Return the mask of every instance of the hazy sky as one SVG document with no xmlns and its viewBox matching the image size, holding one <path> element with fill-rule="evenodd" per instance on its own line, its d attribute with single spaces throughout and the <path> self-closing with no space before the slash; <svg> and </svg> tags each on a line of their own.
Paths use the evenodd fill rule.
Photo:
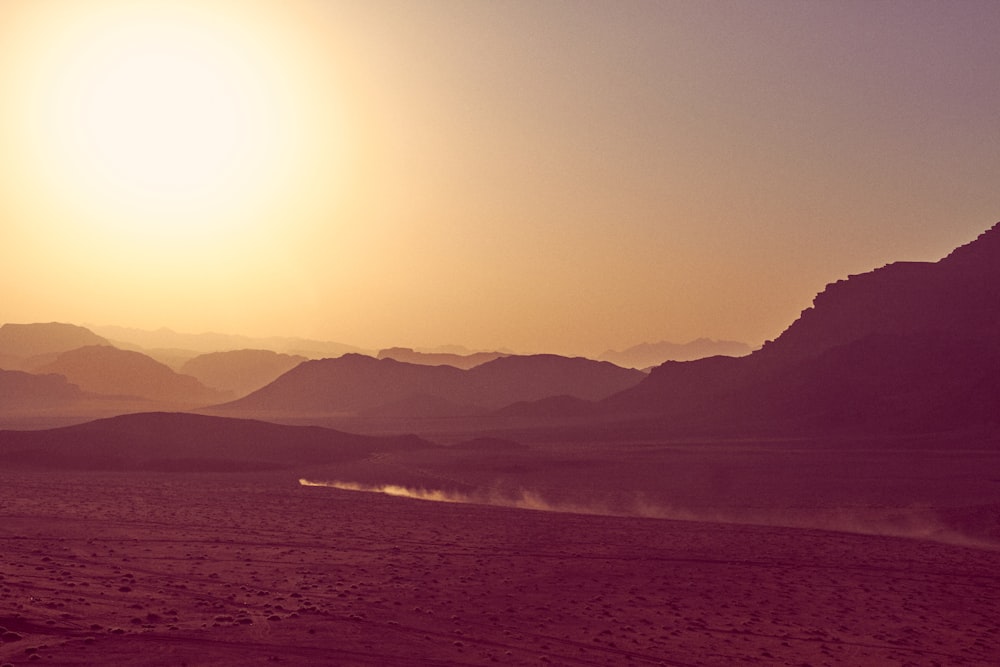
<svg viewBox="0 0 1000 667">
<path fill-rule="evenodd" d="M 1000 219 L 1000 2 L 978 2 L 430 1 L 238 1 L 0 0 L 0 322 L 56 321 L 321 338 L 363 346 L 462 344 L 471 347 L 592 354 L 645 341 L 726 338 L 757 344 L 780 333 L 827 283 L 899 259 L 935 260 Z"/>
</svg>

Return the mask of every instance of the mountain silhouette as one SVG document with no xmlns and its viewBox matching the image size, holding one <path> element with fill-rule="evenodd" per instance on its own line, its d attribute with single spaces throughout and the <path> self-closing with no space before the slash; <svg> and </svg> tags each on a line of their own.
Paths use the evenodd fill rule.
<svg viewBox="0 0 1000 667">
<path fill-rule="evenodd" d="M 461 354 L 441 352 L 419 352 L 409 348 L 397 347 L 380 350 L 376 357 L 380 359 L 390 358 L 394 360 L 413 364 L 430 365 L 447 365 L 463 369 L 468 369 L 506 355 L 500 352 L 479 352 L 467 354 Z"/>
<path fill-rule="evenodd" d="M 451 404 L 468 413 L 495 409 L 520 401 L 535 400 L 549 396 L 566 395 L 592 400 L 603 398 L 637 383 L 644 375 L 639 371 L 621 368 L 607 362 L 553 355 L 511 356 L 501 357 L 466 370 L 445 365 L 428 366 L 350 354 L 337 358 L 304 362 L 265 387 L 241 399 L 217 408 L 227 414 L 348 415 L 385 410 L 398 417 L 407 406 L 415 412 L 407 416 L 419 416 L 423 407 L 438 415 Z"/>
<path fill-rule="evenodd" d="M 52 360 L 57 354 L 84 346 L 95 345 L 109 345 L 108 341 L 86 328 L 70 324 L 53 322 L 49 323 L 16 324 L 7 323 L 0 326 L 0 367 L 9 370 L 25 370 L 29 371 Z"/>
<path fill-rule="evenodd" d="M 580 357 L 567 357 L 549 354 L 533 355 L 513 355 L 499 358 L 466 371 L 468 385 L 462 388 L 469 400 L 488 408 L 496 409 L 516 402 L 563 395 L 588 400 L 598 400 L 634 385 L 646 376 L 636 369 L 624 369 L 609 362 L 597 361 Z"/>
<path fill-rule="evenodd" d="M 686 361 L 721 355 L 738 357 L 751 353 L 751 347 L 743 342 L 699 338 L 683 344 L 664 341 L 656 343 L 642 343 L 621 351 L 609 350 L 603 353 L 599 358 L 623 367 L 644 369 L 659 365 L 667 361 Z"/>
<path fill-rule="evenodd" d="M 268 385 L 243 398 L 222 406 L 228 413 L 253 414 L 258 412 L 318 415 L 352 414 L 364 410 L 402 401 L 416 395 L 441 395 L 436 388 L 450 395 L 463 371 L 449 366 L 426 366 L 402 363 L 391 359 L 380 360 L 364 355 L 348 354 L 337 358 L 305 361 Z"/>
<path fill-rule="evenodd" d="M 361 459 L 375 452 L 428 447 L 433 445 L 413 436 L 376 437 L 356 435 L 314 426 L 287 426 L 248 420 L 230 419 L 182 413 L 141 413 L 103 419 L 69 427 L 37 431 L 0 431 L 0 459 L 7 468 L 106 470 L 152 470 L 182 472 L 230 472 L 314 467 Z"/>
<path fill-rule="evenodd" d="M 268 384 L 307 359 L 303 356 L 282 354 L 269 350 L 240 350 L 209 353 L 197 356 L 181 366 L 180 372 L 194 377 L 207 387 L 243 396 Z"/>
<path fill-rule="evenodd" d="M 168 367 L 139 352 L 122 350 L 110 346 L 102 345 L 81 347 L 61 354 L 53 361 L 38 368 L 38 373 L 54 373 L 62 375 L 85 391 L 112 396 L 133 396 L 180 405 L 203 405 L 219 401 L 225 394 L 208 388 L 193 377 L 179 374 Z"/>
<path fill-rule="evenodd" d="M 1000 353 L 997 342 L 1000 331 L 1000 225 L 996 225 L 973 241 L 936 262 L 900 262 L 829 284 L 780 336 L 745 358 L 716 357 L 688 362 L 668 362 L 654 369 L 643 382 L 603 401 L 604 413 L 647 420 L 654 430 L 713 432 L 847 431 L 851 430 L 932 431 L 995 425 L 1000 414 Z"/>
</svg>

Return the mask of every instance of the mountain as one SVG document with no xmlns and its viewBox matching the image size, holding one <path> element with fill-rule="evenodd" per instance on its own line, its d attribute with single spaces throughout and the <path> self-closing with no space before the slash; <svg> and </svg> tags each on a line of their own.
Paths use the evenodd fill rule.
<svg viewBox="0 0 1000 667">
<path fill-rule="evenodd" d="M 609 362 L 597 361 L 580 357 L 566 357 L 548 354 L 525 355 L 513 355 L 499 358 L 466 371 L 468 382 L 462 391 L 467 400 L 491 409 L 496 409 L 516 402 L 563 395 L 592 401 L 601 399 L 634 385 L 646 377 L 641 371 L 621 368 Z"/>
<path fill-rule="evenodd" d="M 620 418 L 645 419 L 655 431 L 742 432 L 927 431 L 992 427 L 1000 421 L 1000 224 L 936 262 L 900 262 L 829 284 L 780 336 L 745 358 L 716 357 L 688 362 L 668 362 L 654 369 L 643 382 L 603 401 L 601 409 Z"/>
<path fill-rule="evenodd" d="M 243 398 L 218 407 L 228 412 L 243 414 L 269 414 L 273 413 L 319 415 L 351 414 L 422 395 L 439 395 L 439 390 L 451 395 L 463 371 L 449 366 L 426 366 L 402 363 L 391 359 L 378 360 L 365 355 L 349 354 L 341 357 L 303 362 L 268 385 Z"/>
<path fill-rule="evenodd" d="M 9 370 L 32 370 L 34 366 L 45 363 L 59 353 L 89 345 L 107 345 L 108 341 L 86 328 L 70 324 L 52 323 L 13 324 L 7 323 L 0 326 L 0 367 Z M 39 360 L 38 357 L 49 357 Z"/>
<path fill-rule="evenodd" d="M 759 356 L 785 360 L 803 357 L 877 333 L 904 334 L 933 330 L 953 332 L 957 335 L 989 336 L 1000 330 L 1000 222 L 970 243 L 960 247 L 938 262 L 897 262 L 864 274 L 854 275 L 829 285 L 785 332 L 774 343 L 766 343 Z"/>
<path fill-rule="evenodd" d="M 659 365 L 667 361 L 686 361 L 721 355 L 737 357 L 747 355 L 752 351 L 750 346 L 743 342 L 698 338 L 687 343 L 681 344 L 670 342 L 642 343 L 621 351 L 609 350 L 600 355 L 599 359 L 607 361 L 623 367 L 644 369 Z"/>
<path fill-rule="evenodd" d="M 180 369 L 181 373 L 192 376 L 208 387 L 223 391 L 231 392 L 237 396 L 243 396 L 265 386 L 307 359 L 303 356 L 282 354 L 267 350 L 245 349 L 199 355 L 183 364 Z"/>
<path fill-rule="evenodd" d="M 85 391 L 112 396 L 134 396 L 181 405 L 203 405 L 224 400 L 225 394 L 206 387 L 193 377 L 179 374 L 160 362 L 138 352 L 121 350 L 109 345 L 83 347 L 60 354 L 55 360 L 38 368 L 38 373 L 54 373 L 62 375 Z"/>
<path fill-rule="evenodd" d="M 360 459 L 377 452 L 428 447 L 433 445 L 413 436 L 375 437 L 356 435 L 319 427 L 285 426 L 248 420 L 229 419 L 181 413 L 141 413 L 108 418 L 74 426 L 40 431 L 0 431 L 0 459 L 5 469 L 18 468 L 110 470 L 153 470 L 177 472 L 231 472 L 271 469 L 289 469 L 333 464 Z"/>
<path fill-rule="evenodd" d="M 381 350 L 377 353 L 377 358 L 382 359 L 388 358 L 407 363 L 425 365 L 447 365 L 463 369 L 468 369 L 506 355 L 500 352 L 481 352 L 465 354 L 458 354 L 446 352 L 419 352 L 410 348 L 394 347 Z"/>
<path fill-rule="evenodd" d="M 506 356 L 465 370 L 446 365 L 432 366 L 405 363 L 390 359 L 377 359 L 361 355 L 345 355 L 338 358 L 304 362 L 265 387 L 241 399 L 217 408 L 228 414 L 259 415 L 345 415 L 385 411 L 394 415 L 422 416 L 422 410 L 427 409 L 438 415 L 459 406 L 468 414 L 495 409 L 520 401 L 535 400 L 549 396 L 566 395 L 592 400 L 603 398 L 637 383 L 644 375 L 639 371 L 621 368 L 606 362 L 552 355 Z"/>
</svg>

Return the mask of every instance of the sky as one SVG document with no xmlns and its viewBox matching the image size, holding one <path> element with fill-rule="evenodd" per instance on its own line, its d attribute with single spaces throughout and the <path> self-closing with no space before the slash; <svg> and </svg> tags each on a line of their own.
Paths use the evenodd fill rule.
<svg viewBox="0 0 1000 667">
<path fill-rule="evenodd" d="M 473 348 L 591 355 L 640 343 L 706 337 L 759 344 L 780 334 L 828 283 L 898 260 L 937 260 L 1000 219 L 1000 2 L 807 2 L 434 0 L 337 2 L 330 0 L 0 0 L 0 322 L 52 321 L 317 338 L 370 348 L 458 344 Z"/>
</svg>

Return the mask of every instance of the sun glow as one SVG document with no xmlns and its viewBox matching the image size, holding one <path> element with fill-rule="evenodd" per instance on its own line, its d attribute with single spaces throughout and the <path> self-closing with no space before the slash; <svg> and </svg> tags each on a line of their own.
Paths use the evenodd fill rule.
<svg viewBox="0 0 1000 667">
<path fill-rule="evenodd" d="M 282 209 L 287 210 L 321 152 L 327 176 L 335 177 L 342 131 L 327 99 L 310 87 L 303 54 L 295 39 L 302 29 L 283 31 L 264 3 L 125 2 L 110 0 L 93 3 L 40 2 L 26 5 L 21 43 L 13 50 L 22 66 L 17 101 L 21 114 L 16 123 L 26 171 L 37 194 L 52 200 L 52 215 L 87 227 L 88 233 L 114 245 L 170 241 L 203 242 L 249 232 Z"/>
<path fill-rule="evenodd" d="M 53 123 L 67 134 L 64 138 L 80 168 L 92 168 L 114 195 L 134 198 L 155 197 L 207 201 L 233 189 L 260 184 L 264 165 L 275 160 L 278 147 L 272 128 L 288 125 L 277 121 L 279 111 L 232 59 L 199 34 L 184 25 L 169 30 L 158 24 L 139 24 L 139 31 L 125 29 L 101 39 L 87 55 L 84 71 L 68 84 L 64 93 L 77 103 L 52 105 L 59 117 Z"/>
</svg>

